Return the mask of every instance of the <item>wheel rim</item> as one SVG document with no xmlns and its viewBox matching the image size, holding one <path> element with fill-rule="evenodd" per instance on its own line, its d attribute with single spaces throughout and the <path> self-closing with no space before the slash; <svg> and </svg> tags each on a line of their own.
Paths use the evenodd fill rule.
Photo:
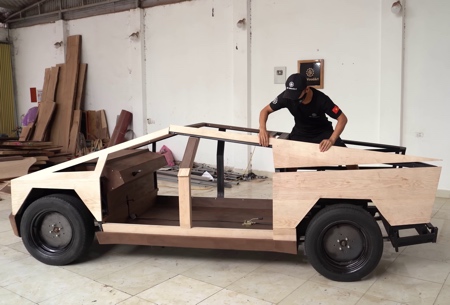
<svg viewBox="0 0 450 305">
<path fill-rule="evenodd" d="M 72 226 L 69 220 L 63 215 L 54 211 L 46 211 L 35 216 L 32 221 L 31 232 L 31 236 L 34 244 L 45 251 L 52 253 L 61 252 L 65 250 L 71 244 L 73 235 L 72 232 Z"/>
<path fill-rule="evenodd" d="M 363 267 L 369 258 L 368 254 L 370 245 L 366 234 L 359 225 L 352 222 L 344 222 L 340 221 L 329 224 L 322 232 L 320 237 L 322 241 L 321 244 L 325 262 L 327 264 L 336 271 L 340 273 L 352 273 L 357 271 Z"/>
</svg>

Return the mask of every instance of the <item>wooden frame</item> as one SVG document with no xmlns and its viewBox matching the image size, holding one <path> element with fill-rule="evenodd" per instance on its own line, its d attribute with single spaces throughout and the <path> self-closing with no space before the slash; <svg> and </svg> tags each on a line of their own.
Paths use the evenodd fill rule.
<svg viewBox="0 0 450 305">
<path fill-rule="evenodd" d="M 200 138 L 259 146 L 258 130 L 238 127 L 202 123 L 189 126 L 173 126 L 43 170 L 12 180 L 12 212 L 11 223 L 19 214 L 33 189 L 74 190 L 100 225 L 98 235 L 100 241 L 106 243 L 134 243 L 138 244 L 187 245 L 185 238 L 189 240 L 191 246 L 242 249 L 252 248 L 292 253 L 298 244 L 297 227 L 319 200 L 326 199 L 371 201 L 382 216 L 391 226 L 410 225 L 430 222 L 433 205 L 441 168 L 423 163 L 436 159 L 353 148 L 333 147 L 325 153 L 320 152 L 317 144 L 286 140 L 283 133 L 272 131 L 268 149 L 272 149 L 274 162 L 273 193 L 270 227 L 202 227 L 193 225 L 195 216 L 193 208 L 196 204 L 191 196 L 190 187 L 190 175 Z M 149 185 L 155 183 L 150 177 L 163 163 L 140 159 L 139 155 L 130 153 L 139 161 L 127 160 L 129 154 L 124 150 L 133 150 L 176 135 L 181 135 L 190 137 L 179 170 L 178 225 L 163 225 L 147 223 L 138 223 L 119 217 L 108 219 L 102 209 L 102 195 L 105 191 L 100 182 L 102 178 L 109 178 L 110 188 L 140 180 L 133 173 L 142 173 Z M 284 172 L 284 168 L 334 167 L 338 169 L 347 164 L 370 165 L 381 163 L 382 167 L 350 171 L 344 170 Z M 151 199 L 148 207 L 134 206 L 132 210 L 150 214 L 158 199 L 156 187 L 149 190 Z M 247 205 L 250 199 L 227 202 L 223 197 L 218 205 Z M 130 192 L 136 194 L 144 185 L 130 186 Z M 91 170 L 75 171 L 76 166 L 88 165 Z M 136 204 L 147 204 L 146 200 L 135 200 Z M 128 162 L 114 163 L 119 157 Z M 263 241 L 264 245 L 256 247 L 257 241 Z M 206 205 L 212 205 L 212 201 L 208 201 Z M 121 175 L 114 179 L 114 174 Z M 120 212 L 125 208 L 119 207 Z"/>
<path fill-rule="evenodd" d="M 297 65 L 297 69 L 298 73 L 304 74 L 307 79 L 307 85 L 315 88 L 320 89 L 324 88 L 324 59 L 318 59 L 316 60 L 298 60 Z"/>
</svg>

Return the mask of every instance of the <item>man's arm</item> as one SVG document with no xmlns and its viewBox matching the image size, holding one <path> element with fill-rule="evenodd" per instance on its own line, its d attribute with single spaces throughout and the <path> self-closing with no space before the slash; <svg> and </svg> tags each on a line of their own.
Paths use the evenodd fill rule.
<svg viewBox="0 0 450 305">
<path fill-rule="evenodd" d="M 326 139 L 322 140 L 319 146 L 320 151 L 323 152 L 327 151 L 332 146 L 333 146 L 336 141 L 343 131 L 346 125 L 348 120 L 344 113 L 340 113 L 342 114 L 337 118 L 337 123 L 333 133 L 332 134 L 329 139 Z"/>
<path fill-rule="evenodd" d="M 267 131 L 266 124 L 269 114 L 273 112 L 274 110 L 269 106 L 271 105 L 267 105 L 261 110 L 259 118 L 259 139 L 260 145 L 264 146 L 268 146 L 269 144 L 269 136 Z"/>
</svg>

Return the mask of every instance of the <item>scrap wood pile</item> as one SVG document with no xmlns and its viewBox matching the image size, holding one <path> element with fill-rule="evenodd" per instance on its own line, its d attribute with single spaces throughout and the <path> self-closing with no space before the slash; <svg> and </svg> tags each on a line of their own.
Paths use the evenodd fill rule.
<svg viewBox="0 0 450 305">
<path fill-rule="evenodd" d="M 19 140 L 0 139 L 0 172 L 5 173 L 0 176 L 0 180 L 13 178 L 27 173 L 28 169 L 33 170 L 66 161 L 76 156 L 83 155 L 91 151 L 82 144 L 92 142 L 96 150 L 103 148 L 108 143 L 109 137 L 106 120 L 106 116 L 103 110 L 82 112 L 82 106 L 87 68 L 87 64 L 81 62 L 81 35 L 68 36 L 65 63 L 45 69 L 45 73 L 41 99 L 36 117 L 27 126 L 23 126 Z M 20 170 L 14 171 L 15 168 Z M 84 132 L 85 136 L 80 131 Z"/>
<path fill-rule="evenodd" d="M 217 185 L 217 169 L 213 167 L 203 164 L 194 163 L 194 165 L 191 171 L 191 183 L 195 184 L 204 185 Z M 262 176 L 258 176 L 253 173 L 244 174 L 232 171 L 233 170 L 224 170 L 224 181 L 225 179 L 224 188 L 230 188 L 234 185 L 238 185 L 242 181 L 247 181 L 255 179 L 264 179 L 268 177 Z M 172 166 L 167 166 L 157 171 L 158 179 L 176 182 L 179 169 L 179 164 Z"/>
</svg>

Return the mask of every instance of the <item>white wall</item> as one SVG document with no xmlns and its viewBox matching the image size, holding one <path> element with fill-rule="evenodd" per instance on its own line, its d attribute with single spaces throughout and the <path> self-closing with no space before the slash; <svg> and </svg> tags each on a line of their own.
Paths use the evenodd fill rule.
<svg viewBox="0 0 450 305">
<path fill-rule="evenodd" d="M 324 91 L 342 109 L 350 120 L 341 138 L 368 141 L 378 141 L 379 133 L 379 102 L 380 28 L 380 5 L 378 1 L 362 0 L 334 1 L 323 0 L 317 1 L 285 1 L 260 0 L 252 2 L 252 120 L 254 127 L 258 127 L 259 110 L 271 101 L 284 90 L 284 84 L 274 84 L 274 66 L 287 66 L 287 75 L 297 72 L 297 60 L 324 59 Z M 287 110 L 282 110 L 270 115 L 267 126 L 269 130 L 291 131 L 294 123 L 293 118 Z M 253 158 L 255 162 L 253 167 L 268 170 L 270 165 L 267 161 L 270 153 L 258 150 Z"/>
<path fill-rule="evenodd" d="M 142 68 L 142 46 L 143 40 L 141 31 L 142 17 L 142 11 L 138 9 L 130 11 L 70 21 L 67 24 L 67 35 L 82 35 L 82 62 L 88 63 L 88 68 L 86 84 L 85 109 L 90 110 L 105 109 L 110 133 L 112 134 L 118 116 L 123 108 L 133 113 L 133 121 L 132 128 L 136 135 L 143 135 L 145 132 L 144 128 L 145 104 L 143 97 Z M 131 33 L 139 32 L 139 38 L 130 37 Z"/>
<path fill-rule="evenodd" d="M 133 129 L 137 136 L 175 124 L 189 124 L 201 121 L 258 128 L 259 111 L 283 90 L 283 86 L 272 83 L 274 66 L 286 66 L 288 74 L 296 72 L 298 59 L 325 59 L 324 91 L 341 107 L 350 119 L 342 138 L 405 145 L 409 154 L 443 158 L 443 171 L 439 188 L 450 191 L 450 182 L 448 153 L 450 142 L 438 135 L 450 129 L 444 115 L 448 112 L 449 78 L 446 73 L 449 66 L 449 25 L 445 13 L 450 7 L 447 0 L 401 0 L 406 10 L 395 16 L 390 10 L 393 0 L 319 0 L 315 1 L 299 0 L 193 0 L 182 3 L 33 27 L 11 30 L 14 45 L 19 114 L 30 108 L 29 87 L 41 87 L 45 68 L 64 61 L 63 48 L 56 49 L 53 44 L 70 35 L 83 34 L 83 62 L 88 62 L 86 109 L 106 109 L 111 133 L 121 108 L 134 113 Z M 225 164 L 241 169 L 247 167 L 248 151 L 227 144 Z M 270 115 L 268 129 L 290 132 L 294 122 L 287 110 Z M 253 155 L 252 164 L 255 171 L 273 171 L 270 150 L 258 147 Z M 201 144 L 197 162 L 214 163 L 216 146 Z M 185 142 L 166 141 L 179 160 L 182 156 Z M 246 17 L 246 26 L 238 29 L 236 22 Z M 138 30 L 141 35 L 135 40 L 129 36 Z"/>
<path fill-rule="evenodd" d="M 145 24 L 146 28 L 145 36 L 147 55 L 145 64 L 147 83 L 147 115 L 151 122 L 148 126 L 148 131 L 155 131 L 173 124 L 182 125 L 203 122 L 209 122 L 223 124 L 233 124 L 233 102 L 232 98 L 233 70 L 233 30 L 232 26 L 233 8 L 231 0 L 216 1 L 212 0 L 188 1 L 175 5 L 154 7 L 146 10 Z M 215 146 L 201 144 L 197 156 L 203 162 L 213 164 L 215 160 Z M 167 145 L 171 148 L 178 160 L 182 158 L 185 143 L 178 141 L 167 141 Z M 230 163 L 230 159 L 234 155 L 229 155 L 226 163 Z"/>
<path fill-rule="evenodd" d="M 56 48 L 54 44 L 64 40 L 62 21 L 57 22 L 49 24 L 41 25 L 15 30 L 10 30 L 10 38 L 12 42 L 14 58 L 14 71 L 16 91 L 17 112 L 19 116 L 19 122 L 21 122 L 20 117 L 25 114 L 31 108 L 37 106 L 36 103 L 31 103 L 30 90 L 28 89 L 34 87 L 42 90 L 45 71 L 44 69 L 64 62 L 64 48 Z"/>
<path fill-rule="evenodd" d="M 443 166 L 439 187 L 441 189 L 450 190 L 450 143 L 448 133 L 450 129 L 450 122 L 449 118 L 450 108 L 450 23 L 448 16 L 450 9 L 450 2 L 445 0 L 422 1 L 418 0 L 407 0 L 405 11 L 405 53 L 404 86 L 402 138 L 409 154 L 440 158 L 445 161 L 437 163 Z"/>
</svg>

